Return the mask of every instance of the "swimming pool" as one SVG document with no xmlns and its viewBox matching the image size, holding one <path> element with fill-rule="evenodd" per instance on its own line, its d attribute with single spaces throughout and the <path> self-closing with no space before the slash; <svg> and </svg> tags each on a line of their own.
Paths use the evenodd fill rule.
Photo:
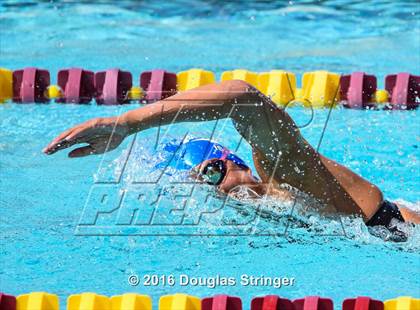
<svg viewBox="0 0 420 310">
<path fill-rule="evenodd" d="M 93 117 L 113 115 L 138 106 L 57 105 L 19 105 L 7 103 L 0 106 L 2 116 L 0 132 L 1 166 L 1 290 L 14 294 L 43 290 L 59 294 L 63 298 L 73 293 L 91 291 L 108 295 L 131 291 L 149 294 L 156 300 L 161 295 L 182 291 L 202 297 L 224 292 L 242 297 L 247 306 L 251 296 L 273 293 L 292 298 L 315 294 L 332 297 L 336 303 L 349 296 L 368 295 L 382 300 L 401 295 L 418 295 L 420 285 L 419 226 L 412 230 L 408 242 L 401 244 L 386 243 L 370 235 L 359 220 L 344 220 L 344 232 L 339 222 L 326 220 L 316 216 L 296 220 L 290 226 L 282 215 L 290 213 L 280 207 L 280 215 L 262 219 L 257 225 L 272 236 L 256 236 L 252 233 L 225 237 L 141 236 L 125 232 L 118 236 L 85 236 L 77 230 L 88 197 L 97 179 L 114 177 L 121 169 L 130 141 L 105 156 L 69 160 L 63 152 L 48 158 L 40 152 L 43 146 L 64 128 Z M 47 68 L 52 72 L 75 65 L 95 71 L 113 67 L 128 69 L 136 76 L 142 71 L 161 67 L 175 72 L 198 66 L 217 73 L 239 67 L 261 72 L 281 67 L 301 76 L 303 72 L 320 69 L 343 73 L 361 70 L 377 75 L 380 87 L 385 74 L 405 71 L 420 74 L 418 6 L 415 1 L 374 1 L 369 4 L 352 1 L 303 2 L 243 4 L 218 2 L 179 2 L 163 5 L 159 2 L 137 3 L 129 1 L 92 3 L 64 2 L 40 3 L 5 1 L 0 5 L 1 21 L 0 67 L 16 69 L 30 65 Z M 419 210 L 419 111 L 365 111 L 333 109 L 319 151 L 351 168 L 380 187 L 387 197 Z M 203 277 L 252 275 L 295 277 L 295 285 L 278 288 L 260 286 L 238 286 L 210 288 L 205 286 L 133 287 L 126 282 L 131 274 L 184 274 Z M 128 183 L 132 178 L 153 176 L 155 161 L 148 159 L 161 154 L 150 145 L 156 139 L 156 131 L 150 130 L 136 137 L 132 159 L 129 163 L 123 181 Z M 311 111 L 294 107 L 289 111 L 311 143 L 318 145 L 328 110 L 316 110 L 314 120 L 306 127 Z M 210 135 L 213 124 L 198 123 L 171 128 L 165 139 L 181 137 L 187 133 L 197 137 Z M 217 139 L 231 149 L 239 137 L 231 124 L 226 122 Z M 238 152 L 248 162 L 252 162 L 249 146 L 241 145 Z M 234 211 L 238 221 L 246 219 L 247 213 Z M 196 197 L 206 197 L 209 189 L 202 187 Z M 273 236 L 279 231 L 284 232 L 287 226 L 287 236 Z M 156 187 L 169 185 L 165 177 Z"/>
</svg>

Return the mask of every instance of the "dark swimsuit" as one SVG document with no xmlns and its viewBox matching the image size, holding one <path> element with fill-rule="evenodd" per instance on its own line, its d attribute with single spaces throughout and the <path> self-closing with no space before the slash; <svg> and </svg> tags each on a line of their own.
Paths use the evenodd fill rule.
<svg viewBox="0 0 420 310">
<path fill-rule="evenodd" d="M 385 227 L 388 231 L 392 233 L 391 240 L 399 242 L 398 241 L 402 242 L 407 240 L 407 235 L 403 232 L 398 229 L 395 225 L 393 219 L 397 220 L 400 224 L 405 222 L 397 205 L 394 203 L 384 200 L 381 204 L 378 210 L 372 217 L 369 221 L 366 222 L 366 225 L 370 227 L 379 226 Z"/>
</svg>

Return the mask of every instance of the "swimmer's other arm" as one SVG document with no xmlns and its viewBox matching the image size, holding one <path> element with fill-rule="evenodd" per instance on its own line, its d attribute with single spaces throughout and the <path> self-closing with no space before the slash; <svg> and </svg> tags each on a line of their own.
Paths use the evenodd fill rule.
<svg viewBox="0 0 420 310">
<path fill-rule="evenodd" d="M 325 204 L 330 210 L 348 214 L 361 214 L 368 220 L 376 211 L 382 199 L 382 194 L 378 188 L 344 167 L 318 154 L 301 135 L 298 128 L 290 117 L 284 110 L 279 108 L 268 98 L 245 82 L 236 80 L 203 86 L 192 90 L 179 93 L 171 97 L 112 118 L 100 118 L 88 121 L 68 130 L 57 137 L 44 149 L 45 153 L 50 154 L 78 143 L 87 143 L 88 145 L 74 150 L 69 153 L 70 158 L 102 153 L 116 148 L 126 136 L 150 128 L 173 123 L 215 120 L 225 118 L 231 118 L 240 134 L 250 143 L 257 158 L 256 166 L 263 181 L 268 182 L 287 183 L 311 195 Z"/>
</svg>

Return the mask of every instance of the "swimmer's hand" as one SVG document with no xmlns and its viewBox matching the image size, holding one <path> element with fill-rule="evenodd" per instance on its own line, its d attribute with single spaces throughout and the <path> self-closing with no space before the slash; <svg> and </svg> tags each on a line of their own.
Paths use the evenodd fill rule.
<svg viewBox="0 0 420 310">
<path fill-rule="evenodd" d="M 127 126 L 116 117 L 110 117 L 108 118 L 98 118 L 87 121 L 63 132 L 57 137 L 46 147 L 42 150 L 45 154 L 50 155 L 58 151 L 72 146 L 76 144 L 86 143 L 88 145 L 77 148 L 68 153 L 69 157 L 81 157 L 94 154 L 100 154 L 117 148 L 128 134 Z"/>
</svg>

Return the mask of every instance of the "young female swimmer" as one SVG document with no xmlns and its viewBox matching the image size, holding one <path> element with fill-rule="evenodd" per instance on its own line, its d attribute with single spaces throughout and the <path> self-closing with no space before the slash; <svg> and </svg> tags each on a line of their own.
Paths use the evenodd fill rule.
<svg viewBox="0 0 420 310">
<path fill-rule="evenodd" d="M 227 193 L 239 185 L 246 185 L 259 195 L 273 195 L 280 198 L 287 197 L 280 185 L 286 183 L 312 197 L 325 206 L 325 211 L 343 214 L 362 216 L 367 226 L 384 226 L 395 233 L 395 222 L 403 222 L 420 223 L 420 214 L 385 200 L 379 188 L 343 166 L 317 152 L 301 135 L 296 125 L 287 113 L 260 92 L 243 81 L 234 80 L 204 86 L 177 94 L 167 99 L 150 104 L 115 117 L 93 119 L 65 131 L 52 141 L 43 151 L 48 155 L 76 144 L 85 143 L 89 144 L 70 151 L 69 157 L 78 157 L 102 153 L 117 148 L 124 138 L 131 134 L 162 125 L 174 123 L 217 120 L 223 118 L 231 118 L 237 130 L 252 147 L 254 164 L 261 180 L 254 177 L 246 164 L 239 158 L 228 150 L 213 142 L 207 141 L 206 153 L 202 158 L 202 162 L 195 162 L 194 176 L 210 184 L 214 184 L 220 192 Z"/>
</svg>

